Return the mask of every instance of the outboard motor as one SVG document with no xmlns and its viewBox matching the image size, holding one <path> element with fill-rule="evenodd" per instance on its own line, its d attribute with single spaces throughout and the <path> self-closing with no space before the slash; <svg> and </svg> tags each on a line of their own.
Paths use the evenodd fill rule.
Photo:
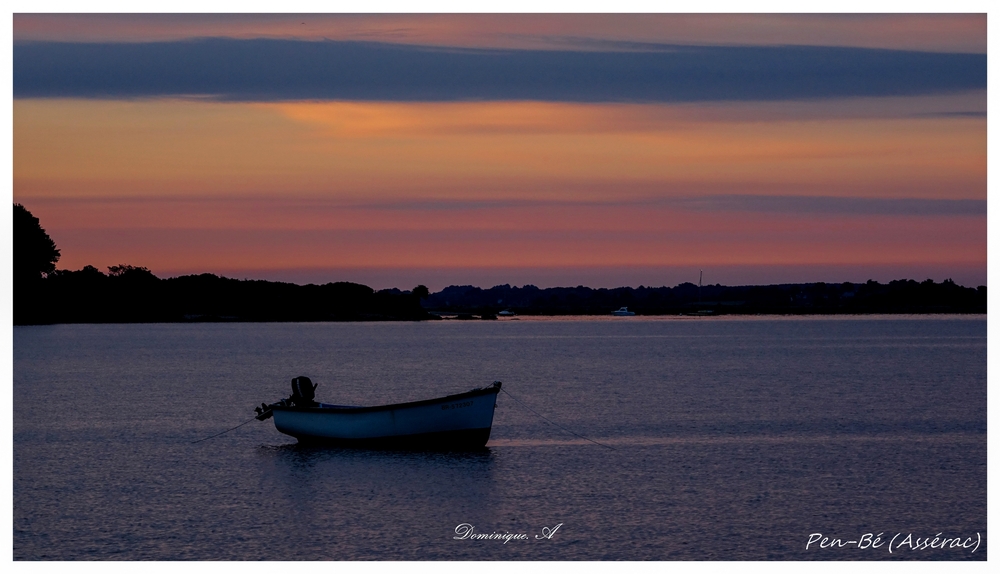
<svg viewBox="0 0 1000 574">
<path fill-rule="evenodd" d="M 272 407 L 275 405 L 269 405 L 265 403 L 261 403 L 261 406 L 255 408 L 256 415 L 255 418 L 261 421 L 265 420 L 273 416 L 273 412 Z"/>
<path fill-rule="evenodd" d="M 307 377 L 300 376 L 292 379 L 291 383 L 292 387 L 292 395 L 289 400 L 297 407 L 310 407 L 319 405 L 314 401 L 316 385 Z"/>
</svg>

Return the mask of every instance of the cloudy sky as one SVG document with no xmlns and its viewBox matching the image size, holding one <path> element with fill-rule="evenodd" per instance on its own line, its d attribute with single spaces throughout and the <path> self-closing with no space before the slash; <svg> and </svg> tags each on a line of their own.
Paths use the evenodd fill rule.
<svg viewBox="0 0 1000 574">
<path fill-rule="evenodd" d="M 59 268 L 140 264 L 162 277 L 199 272 L 300 282 L 357 281 L 377 288 L 474 284 L 622 286 L 669 285 L 698 279 L 725 284 L 947 278 L 972 286 L 986 283 L 986 15 L 40 15 L 18 14 L 13 17 L 14 199 L 38 216 L 63 253 Z"/>
</svg>

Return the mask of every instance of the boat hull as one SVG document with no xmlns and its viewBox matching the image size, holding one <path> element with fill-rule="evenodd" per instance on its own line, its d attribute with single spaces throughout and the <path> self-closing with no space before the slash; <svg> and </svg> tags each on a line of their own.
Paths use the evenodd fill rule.
<svg viewBox="0 0 1000 574">
<path fill-rule="evenodd" d="M 303 408 L 295 407 L 273 407 L 274 424 L 278 431 L 294 437 L 304 444 L 325 444 L 342 446 L 421 449 L 471 449 L 484 447 L 489 439 L 497 396 L 500 389 L 498 384 L 487 388 L 430 400 L 373 407 L 354 407 L 330 405 Z"/>
</svg>

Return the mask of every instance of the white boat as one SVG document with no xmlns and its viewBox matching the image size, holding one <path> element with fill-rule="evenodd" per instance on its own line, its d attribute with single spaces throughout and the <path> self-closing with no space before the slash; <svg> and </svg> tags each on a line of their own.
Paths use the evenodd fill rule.
<svg viewBox="0 0 1000 574">
<path fill-rule="evenodd" d="M 427 400 L 378 406 L 346 406 L 312 402 L 312 392 L 316 387 L 305 377 L 297 377 L 293 382 L 293 396 L 273 404 L 257 407 L 258 419 L 263 421 L 273 415 L 275 427 L 278 431 L 296 438 L 301 443 L 317 443 L 334 445 L 382 448 L 442 449 L 471 449 L 484 447 L 489 439 L 497 396 L 501 387 L 501 382 L 463 393 Z M 301 391 L 295 385 L 303 379 L 305 383 Z"/>
<path fill-rule="evenodd" d="M 623 307 L 613 312 L 612 315 L 617 316 L 633 316 L 636 314 L 633 312 L 628 311 L 627 307 Z"/>
</svg>

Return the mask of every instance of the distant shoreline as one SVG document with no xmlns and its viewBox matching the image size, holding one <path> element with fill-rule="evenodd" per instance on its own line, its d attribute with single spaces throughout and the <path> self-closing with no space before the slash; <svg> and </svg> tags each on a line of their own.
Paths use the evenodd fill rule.
<svg viewBox="0 0 1000 574">
<path fill-rule="evenodd" d="M 879 320 L 931 319 L 936 318 L 948 319 L 957 318 L 979 319 L 988 317 L 986 313 L 869 313 L 809 314 L 802 313 L 798 314 L 740 314 L 696 316 L 688 315 L 639 315 L 628 317 L 617 317 L 609 314 L 605 315 L 521 315 L 510 317 L 498 318 L 497 322 L 523 321 L 527 322 L 586 321 L 616 322 L 643 321 L 673 321 L 736 320 L 767 320 L 786 319 L 790 320 L 807 319 L 825 320 L 852 319 Z M 451 321 L 455 319 L 444 318 L 445 321 Z"/>
<path fill-rule="evenodd" d="M 624 308 L 637 317 L 810 316 L 879 315 L 984 315 L 987 311 L 987 287 L 967 288 L 948 280 L 942 282 L 903 280 L 882 284 L 871 280 L 865 283 L 816 283 L 738 286 L 680 284 L 674 287 L 652 287 L 601 289 L 582 287 L 550 288 L 497 286 L 487 289 L 471 286 L 451 286 L 432 294 L 420 285 L 410 291 L 387 289 L 376 291 L 364 285 L 345 282 L 303 285 L 255 280 L 238 280 L 207 274 L 160 279 L 144 268 L 131 268 L 108 276 L 91 267 L 78 271 L 57 271 L 28 285 L 17 285 L 14 300 L 14 324 L 261 322 L 348 322 L 452 320 L 508 320 L 519 317 L 610 317 L 614 310 Z"/>
<path fill-rule="evenodd" d="M 650 287 L 606 289 L 579 287 L 540 289 L 532 286 L 516 287 L 505 285 L 484 289 L 471 286 L 451 286 L 422 300 L 422 306 L 432 313 L 484 318 L 499 317 L 501 313 L 511 313 L 515 316 L 602 316 L 623 308 L 637 316 L 686 316 L 697 317 L 739 315 L 851 315 L 894 314 L 985 314 L 987 310 L 987 291 L 985 285 L 974 289 L 960 286 L 949 280 L 938 283 L 930 281 L 897 280 L 884 285 L 874 281 L 863 283 L 816 283 L 738 286 L 680 284 L 675 287 Z"/>
<path fill-rule="evenodd" d="M 843 314 L 741 314 L 706 316 L 701 317 L 678 315 L 639 315 L 632 317 L 615 317 L 611 315 L 526 315 L 500 319 L 494 322 L 615 322 L 719 321 L 732 320 L 736 321 L 759 320 L 763 321 L 784 320 L 879 320 L 986 319 L 987 313 L 898 313 Z M 388 323 L 411 323 L 415 321 L 386 319 L 377 321 L 367 320 L 269 321 L 162 321 L 140 322 L 75 322 L 14 324 L 13 327 L 40 327 L 62 325 L 146 325 L 179 324 L 280 324 L 359 323 L 377 322 Z M 481 318 L 472 321 L 479 324 Z M 444 319 L 443 322 L 450 322 L 454 320 Z M 469 321 L 453 321 L 460 323 Z"/>
</svg>

